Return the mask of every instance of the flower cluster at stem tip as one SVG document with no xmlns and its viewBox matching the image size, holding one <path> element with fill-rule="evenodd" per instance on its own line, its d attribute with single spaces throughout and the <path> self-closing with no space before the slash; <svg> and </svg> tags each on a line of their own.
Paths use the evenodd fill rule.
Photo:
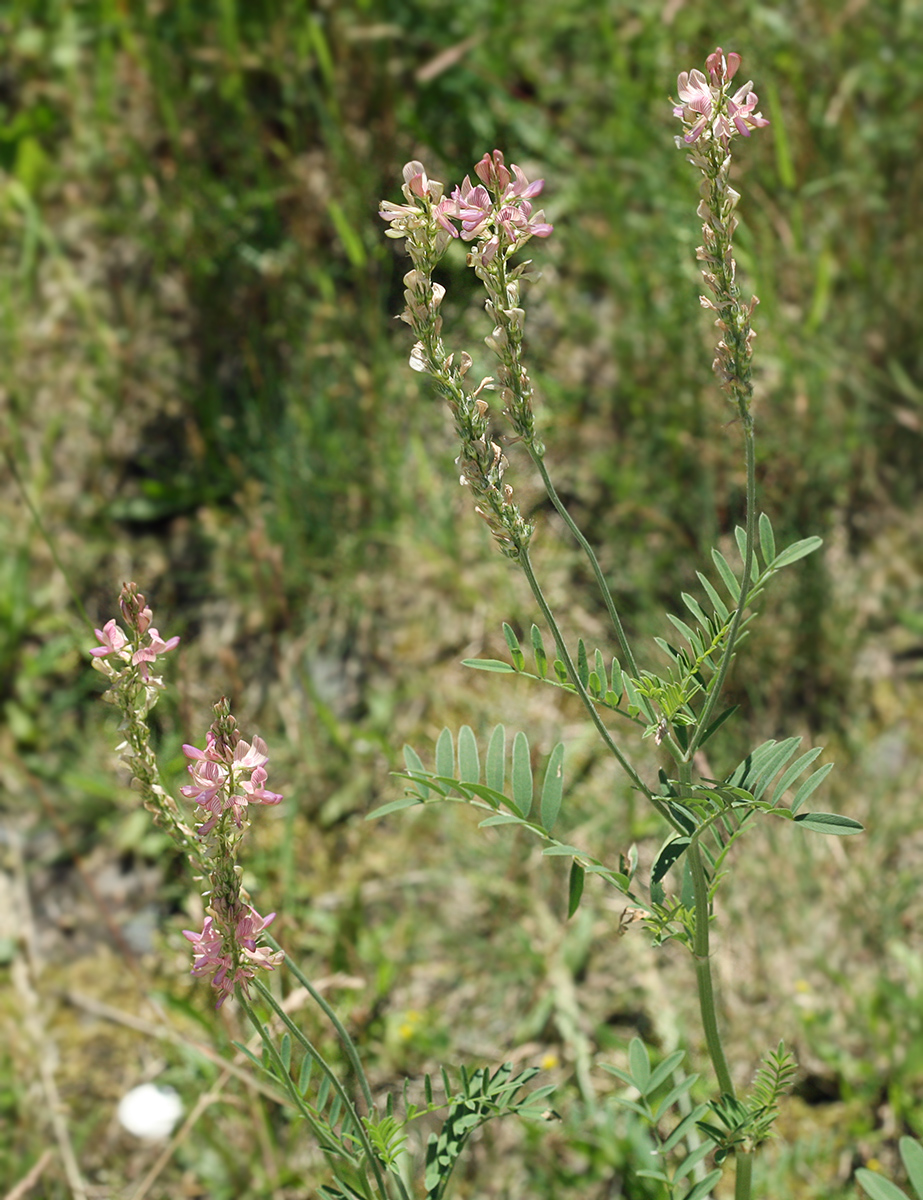
<svg viewBox="0 0 923 1200">
<path fill-rule="evenodd" d="M 502 480 L 508 460 L 489 432 L 489 406 L 484 392 L 499 391 L 504 413 L 517 435 L 538 456 L 545 452 L 535 437 L 531 382 L 521 359 L 525 313 L 520 304 L 520 280 L 527 275 L 528 262 L 512 267 L 509 260 L 533 237 L 546 238 L 554 231 L 541 210 L 535 212 L 531 201 L 543 191 L 544 180 L 531 181 L 517 164 L 506 165 L 503 154 L 497 149 L 474 165 L 475 184 L 469 175 L 446 196 L 442 183 L 430 178 L 421 162 L 409 161 L 403 168 L 404 205 L 383 201 L 378 212 L 388 224 L 387 237 L 403 239 L 414 266 L 404 277 L 405 306 L 401 319 L 411 326 L 417 339 L 409 356 L 412 369 L 430 375 L 452 411 L 461 445 L 458 464 L 461 483 L 472 490 L 476 512 L 484 519 L 505 555 L 517 559 L 526 551 L 533 530 L 512 501 L 512 488 Z M 496 379 L 489 375 L 471 392 L 464 379 L 473 362 L 469 354 L 449 354 L 441 339 L 442 320 L 439 311 L 446 289 L 432 279 L 433 271 L 454 238 L 470 244 L 467 262 L 486 288 L 486 309 L 495 326 L 485 341 L 499 361 Z"/>
<path fill-rule="evenodd" d="M 104 698 L 121 710 L 124 739 L 119 748 L 145 804 L 157 822 L 187 855 L 198 873 L 208 877 L 207 912 L 201 932 L 182 931 L 193 947 L 193 975 L 211 975 L 219 1008 L 238 986 L 244 991 L 259 969 L 271 970 L 281 962 L 283 955 L 257 943 L 276 915 L 261 916 L 252 905 L 241 883 L 235 853 L 247 826 L 249 805 L 278 805 L 284 797 L 266 788 L 268 756 L 266 744 L 257 736 L 250 743 L 242 739 L 226 699 L 215 705 L 216 717 L 205 737 L 205 749 L 183 745 L 192 782 L 179 789 L 181 794 L 205 810 L 206 818 L 193 832 L 182 817 L 176 801 L 162 785 L 146 718 L 163 688 L 163 679 L 151 674 L 150 663 L 179 644 L 178 636 L 164 641 L 152 623 L 152 612 L 134 583 L 124 584 L 118 604 L 128 632 L 113 619 L 95 631 L 100 644 L 90 650 L 94 667 L 108 678 L 110 686 Z"/>
<path fill-rule="evenodd" d="M 739 219 L 733 214 L 741 196 L 730 186 L 731 140 L 738 134 L 749 138 L 751 131 L 770 124 L 757 110 L 758 99 L 749 81 L 731 93 L 731 82 L 741 64 L 741 55 L 718 48 L 706 59 L 707 75 L 696 69 L 679 74 L 677 84 L 679 102 L 674 102 L 673 114 L 684 123 L 685 133 L 676 139 L 677 146 L 690 150 L 689 160 L 703 175 L 698 213 L 703 222 L 703 245 L 697 248 L 697 258 L 704 264 L 702 274 L 712 296 L 700 296 L 702 306 L 716 313 L 715 323 L 721 333 L 713 368 L 725 392 L 737 406 L 739 414 L 747 429 L 753 424 L 750 409 L 753 393 L 751 375 L 752 343 L 756 335 L 750 321 L 758 300 L 754 295 L 748 303 L 742 303 L 736 281 L 736 265 L 732 250 L 732 238 Z"/>
</svg>

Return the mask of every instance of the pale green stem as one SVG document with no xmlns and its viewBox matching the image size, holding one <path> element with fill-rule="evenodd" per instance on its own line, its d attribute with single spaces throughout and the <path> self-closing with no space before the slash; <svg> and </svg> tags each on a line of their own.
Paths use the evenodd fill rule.
<svg viewBox="0 0 923 1200">
<path fill-rule="evenodd" d="M 735 1200 L 750 1200 L 752 1188 L 753 1153 L 736 1152 L 735 1157 L 735 1168 L 736 1172 L 735 1185 Z"/>
<path fill-rule="evenodd" d="M 636 679 L 639 674 L 638 667 L 631 649 L 612 595 L 593 548 L 574 521 L 561 500 L 549 476 L 542 457 L 532 444 L 526 443 L 527 449 L 540 474 L 546 491 L 553 505 L 588 558 L 596 580 L 604 600 L 629 672 Z"/>
<path fill-rule="evenodd" d="M 710 910 L 708 882 L 698 841 L 692 840 L 687 852 L 693 884 L 695 911 L 693 950 L 701 1017 L 708 1053 L 713 1066 L 720 1093 L 736 1096 L 719 1029 L 710 962 Z M 750 1200 L 752 1182 L 752 1154 L 737 1151 L 735 1155 L 735 1200 Z M 679 765 L 680 782 L 687 785 L 691 783 L 691 764 L 682 761 Z"/>
<path fill-rule="evenodd" d="M 381 1172 L 377 1156 L 369 1140 L 365 1129 L 353 1103 L 346 1092 L 336 1073 L 310 1041 L 261 982 L 254 980 L 254 985 L 263 999 L 273 1010 L 295 1039 L 320 1067 L 330 1082 L 333 1090 L 352 1119 L 357 1138 L 375 1175 L 378 1191 L 383 1200 L 388 1200 L 388 1191 Z M 291 1081 L 272 1039 L 268 1037 L 261 1023 L 242 997 L 238 988 L 238 994 L 251 1021 L 261 1036 L 291 1092 L 298 1100 L 301 1108 L 301 1098 Z"/>
<path fill-rule="evenodd" d="M 754 436 L 752 418 L 743 413 L 746 457 L 746 512 L 745 527 L 746 539 L 741 589 L 733 619 L 728 634 L 727 643 L 715 677 L 709 689 L 709 694 L 684 757 L 687 762 L 691 761 L 713 716 L 728 674 L 751 586 L 751 574 L 755 550 L 756 528 L 756 497 Z"/>
<path fill-rule="evenodd" d="M 680 833 L 680 827 L 660 798 L 654 795 L 616 744 L 581 681 L 568 651 L 560 630 L 534 573 L 527 549 L 523 548 L 517 560 L 521 566 L 544 618 L 553 635 L 559 657 L 566 667 L 575 688 L 603 741 L 628 776 L 635 788 L 644 794 L 665 820 Z"/>
<path fill-rule="evenodd" d="M 369 1085 L 355 1044 L 333 1009 L 316 990 L 307 978 L 286 954 L 285 963 L 287 967 L 321 1009 L 336 1031 L 355 1073 L 369 1113 L 373 1112 L 374 1104 Z M 282 952 L 282 948 L 272 936 L 267 934 L 265 938 L 272 949 Z"/>
</svg>

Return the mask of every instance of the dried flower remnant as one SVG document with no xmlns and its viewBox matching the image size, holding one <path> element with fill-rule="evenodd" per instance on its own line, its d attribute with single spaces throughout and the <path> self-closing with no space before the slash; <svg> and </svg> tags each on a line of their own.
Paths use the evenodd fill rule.
<svg viewBox="0 0 923 1200">
<path fill-rule="evenodd" d="M 752 130 L 770 124 L 756 109 L 758 101 L 750 80 L 731 94 L 730 85 L 742 62 L 739 53 L 725 52 L 719 47 L 706 60 L 707 75 L 697 69 L 679 74 L 677 88 L 680 103 L 674 103 L 673 113 L 685 125 L 685 134 L 677 139 L 678 146 L 690 149 L 689 160 L 703 175 L 698 213 L 703 222 L 703 245 L 697 248 L 697 257 L 703 264 L 703 277 L 713 297 L 700 296 L 702 305 L 716 313 L 715 323 L 721 334 L 713 367 L 726 394 L 735 402 L 742 420 L 749 428 L 752 396 L 751 362 L 754 337 L 750 318 L 759 300 L 754 296 L 747 305 L 741 302 L 731 241 L 738 222 L 734 211 L 741 196 L 730 186 L 731 140 L 737 134 L 749 137 Z"/>
</svg>

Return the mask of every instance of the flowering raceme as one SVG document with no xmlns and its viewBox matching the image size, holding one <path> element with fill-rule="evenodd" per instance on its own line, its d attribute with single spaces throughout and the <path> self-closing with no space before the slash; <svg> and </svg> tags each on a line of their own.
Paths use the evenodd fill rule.
<svg viewBox="0 0 923 1200">
<path fill-rule="evenodd" d="M 708 78 L 698 69 L 678 74 L 677 89 L 680 103 L 674 105 L 673 112 L 688 127 L 683 139 L 686 144 L 692 144 L 703 136 L 716 138 L 726 151 L 730 139 L 736 132 L 748 137 L 752 129 L 767 126 L 770 122 L 755 111 L 758 99 L 752 88 L 752 81 L 748 81 L 732 95 L 728 95 L 728 87 L 741 63 L 741 56 L 733 51 L 725 54 L 719 46 L 706 60 Z"/>
<path fill-rule="evenodd" d="M 216 718 L 206 735 L 204 749 L 183 745 L 192 782 L 179 789 L 181 794 L 204 809 L 207 819 L 193 831 L 181 816 L 178 804 L 162 784 L 146 718 L 162 690 L 163 680 L 150 674 L 150 664 L 179 644 L 178 636 L 164 640 L 152 623 L 152 612 L 134 583 L 124 585 L 118 604 L 128 632 L 113 618 L 95 631 L 100 644 L 89 651 L 95 668 L 109 679 L 109 689 L 104 698 L 121 709 L 125 741 L 118 747 L 142 794 L 145 806 L 191 861 L 198 875 L 209 877 L 207 914 L 201 932 L 183 931 L 193 946 L 193 975 L 211 975 L 219 1008 L 238 986 L 244 991 L 260 969 L 273 970 L 282 960 L 283 954 L 257 943 L 276 915 L 262 916 L 253 908 L 242 886 L 236 860 L 237 847 L 246 828 L 249 805 L 278 805 L 284 797 L 266 788 L 268 756 L 266 744 L 257 736 L 250 743 L 242 739 L 225 700 L 216 705 Z"/>
</svg>

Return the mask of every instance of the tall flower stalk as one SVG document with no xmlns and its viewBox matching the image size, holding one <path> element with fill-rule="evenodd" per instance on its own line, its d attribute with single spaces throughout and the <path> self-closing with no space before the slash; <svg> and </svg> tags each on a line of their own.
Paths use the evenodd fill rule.
<svg viewBox="0 0 923 1200">
<path fill-rule="evenodd" d="M 124 584 L 118 605 L 128 632 L 112 619 L 96 632 L 100 644 L 90 650 L 94 667 L 110 681 L 104 698 L 121 711 L 120 728 L 126 737 L 119 748 L 147 808 L 208 885 L 204 893 L 207 913 L 201 931 L 183 931 L 193 948 L 192 975 L 210 977 L 219 1008 L 238 987 L 244 996 L 259 971 L 271 971 L 283 960 L 282 952 L 260 943 L 275 914 L 262 917 L 252 905 L 241 883 L 236 851 L 249 824 L 250 805 L 277 805 L 284 797 L 266 789 L 268 755 L 265 743 L 256 736 L 250 744 L 242 739 L 226 699 L 215 705 L 216 718 L 206 735 L 204 749 L 184 745 L 191 782 L 180 789 L 181 795 L 204 810 L 205 818 L 193 829 L 183 815 L 177 802 L 162 783 L 151 743 L 148 717 L 163 688 L 163 678 L 151 674 L 152 663 L 178 645 L 178 636 L 164 641 L 152 623 L 152 613 L 134 583 Z"/>
<path fill-rule="evenodd" d="M 461 444 L 461 482 L 474 491 L 477 512 L 486 519 L 503 552 L 522 568 L 556 644 L 558 676 L 580 697 L 605 744 L 624 769 L 633 787 L 647 798 L 673 829 L 643 911 L 658 940 L 679 936 L 693 954 L 705 1040 L 722 1098 L 714 1109 L 731 1133 L 700 1123 L 717 1144 L 716 1164 L 736 1156 L 736 1200 L 750 1196 L 752 1151 L 768 1134 L 767 1109 L 739 1102 L 722 1043 L 711 972 L 709 930 L 719 869 L 713 855 L 703 853 L 704 840 L 722 812 L 742 822 L 759 810 L 756 795 L 736 785 L 694 782 L 694 755 L 725 718 L 717 710 L 752 597 L 779 566 L 806 554 L 820 542 L 811 538 L 776 556 L 768 518 L 760 518 L 764 570 L 758 570 L 752 367 L 754 297 L 744 302 L 737 282 L 733 243 L 739 194 L 731 185 L 732 142 L 766 125 L 750 82 L 734 87 L 741 56 L 719 48 L 706 59 L 706 71 L 682 72 L 673 111 L 685 128 L 677 141 L 701 175 L 702 244 L 697 251 L 707 291 L 700 303 L 713 314 L 719 333 L 713 368 L 742 428 L 747 481 L 745 526 L 741 536 L 742 572 L 739 579 L 719 553 L 715 560 L 734 603 L 730 609 L 704 577 L 715 612 L 709 618 L 692 598 L 683 598 L 706 632 L 704 637 L 671 617 L 691 648 L 680 652 L 658 638 L 673 663 L 666 679 L 640 668 L 596 555 L 568 513 L 550 479 L 534 415 L 532 384 L 523 360 L 525 315 L 519 290 L 531 264 L 511 261 L 531 237 L 549 237 L 553 227 L 531 207 L 544 182 L 531 180 L 498 151 L 484 155 L 470 176 L 448 194 L 415 160 L 404 167 L 405 205 L 381 204 L 390 237 L 404 237 L 415 268 L 405 276 L 405 320 L 416 334 L 410 366 L 432 377 L 454 413 Z M 588 557 L 611 619 L 624 667 L 615 662 L 609 682 L 598 651 L 596 672 L 574 660 L 532 568 L 528 545 L 535 531 L 512 504 L 502 437 L 491 431 L 489 394 L 497 394 L 512 435 L 505 440 L 524 445 L 553 504 Z M 484 286 L 491 332 L 484 340 L 499 362 L 495 373 L 469 391 L 465 379 L 472 359 L 449 352 L 441 339 L 443 287 L 433 279 L 434 270 L 453 237 L 469 242 L 468 263 Z M 660 787 L 647 785 L 605 723 L 600 706 L 628 715 L 674 757 L 677 778 L 671 781 L 662 771 Z M 684 854 L 690 900 L 669 905 L 663 897 L 662 876 Z M 619 873 L 608 878 L 639 904 L 629 887 L 634 869 L 623 862 Z M 538 678 L 546 677 L 540 633 L 533 629 Z M 598 860 L 575 856 L 575 868 L 608 872 Z M 787 1078 L 786 1056 L 779 1050 L 773 1079 Z M 548 827 L 527 821 L 540 835 L 554 842 Z M 514 670 L 521 671 L 522 655 L 513 640 Z M 411 770 L 410 778 L 423 783 L 428 773 Z M 577 853 L 573 847 L 560 845 L 550 853 Z M 476 804 L 481 794 L 457 788 Z M 471 665 L 497 669 L 492 660 Z M 523 810 L 512 802 L 513 821 Z M 727 851 L 719 836 L 720 858 Z"/>
</svg>

